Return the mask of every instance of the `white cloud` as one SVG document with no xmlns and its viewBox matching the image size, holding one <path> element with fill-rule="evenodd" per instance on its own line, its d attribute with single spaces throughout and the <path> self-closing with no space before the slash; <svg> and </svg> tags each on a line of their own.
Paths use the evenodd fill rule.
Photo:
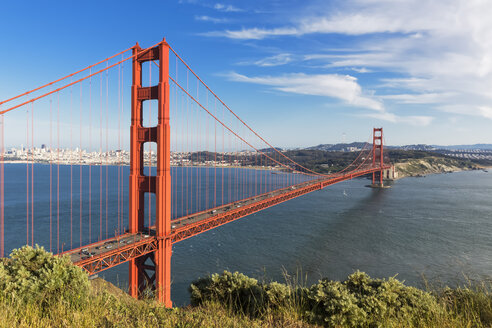
<svg viewBox="0 0 492 328">
<path fill-rule="evenodd" d="M 386 94 L 377 100 L 361 93 L 362 99 L 369 99 L 381 104 L 381 98 L 401 106 L 430 104 L 429 110 L 435 109 L 449 113 L 487 118 L 492 118 L 492 27 L 492 4 L 490 0 L 343 0 L 311 7 L 311 11 L 298 12 L 283 24 L 271 27 L 256 27 L 209 32 L 208 36 L 220 36 L 233 39 L 246 40 L 286 37 L 321 34 L 337 34 L 353 36 L 350 45 L 342 44 L 343 49 L 326 49 L 317 53 L 303 54 L 302 61 L 316 61 L 318 66 L 330 71 L 337 69 L 352 70 L 359 73 L 369 72 L 390 73 L 398 78 L 387 78 L 371 88 L 378 90 L 378 94 Z M 378 117 L 389 121 L 422 124 L 429 124 L 433 118 L 417 116 L 402 118 L 381 109 Z M 349 99 L 343 92 L 339 99 Z M 361 82 L 354 82 L 360 88 Z"/>
<path fill-rule="evenodd" d="M 322 74 L 310 75 L 302 73 L 285 74 L 278 76 L 268 76 L 250 77 L 233 72 L 227 75 L 229 79 L 234 81 L 252 83 L 266 85 L 270 86 L 274 89 L 282 92 L 330 97 L 342 100 L 348 104 L 373 110 L 380 111 L 384 110 L 383 104 L 379 100 L 367 95 L 363 94 L 362 89 L 358 83 L 356 78 L 348 75 L 328 74 Z"/>
<path fill-rule="evenodd" d="M 274 66 L 284 65 L 292 61 L 292 55 L 291 55 L 287 53 L 283 53 L 281 54 L 280 54 L 264 58 L 260 60 L 254 62 L 255 65 L 263 67 Z"/>
<path fill-rule="evenodd" d="M 250 28 L 252 29 L 232 30 L 218 31 L 206 32 L 201 35 L 208 36 L 226 37 L 232 39 L 263 39 L 268 36 L 277 35 L 277 36 L 288 35 L 297 35 L 297 28 L 278 28 L 266 31 L 261 29 L 255 28 Z"/>
<path fill-rule="evenodd" d="M 478 114 L 481 116 L 490 119 L 492 119 L 492 107 L 484 106 L 479 106 L 478 108 L 477 106 Z"/>
<path fill-rule="evenodd" d="M 448 93 L 449 94 L 443 93 L 422 93 L 420 94 L 407 94 L 385 95 L 381 96 L 381 98 L 394 101 L 398 103 L 405 104 L 432 104 L 441 103 L 447 98 L 454 94 Z"/>
<path fill-rule="evenodd" d="M 454 114 L 467 115 L 475 116 L 484 118 L 492 120 L 492 106 L 478 106 L 456 105 L 445 105 L 437 107 L 441 111 Z"/>
<path fill-rule="evenodd" d="M 207 16 L 205 15 L 199 16 L 195 15 L 197 16 L 194 16 L 195 20 L 200 21 L 211 22 L 216 24 L 219 23 L 225 23 L 229 22 L 229 19 L 225 18 L 219 18 Z"/>
<path fill-rule="evenodd" d="M 417 126 L 426 126 L 430 124 L 434 119 L 433 117 L 429 116 L 398 116 L 393 113 L 385 112 L 379 113 L 369 113 L 362 116 L 369 117 L 394 123 L 403 123 L 412 125 Z"/>
<path fill-rule="evenodd" d="M 219 11 L 228 12 L 239 12 L 244 11 L 241 9 L 231 5 L 227 5 L 219 3 L 216 3 L 213 8 Z"/>
<path fill-rule="evenodd" d="M 334 33 L 350 35 L 360 35 L 376 33 L 411 33 L 411 37 L 415 39 L 421 38 L 427 32 L 444 31 L 443 35 L 451 35 L 460 31 L 468 32 L 472 30 L 474 39 L 484 41 L 482 34 L 486 32 L 491 23 L 486 23 L 492 10 L 489 0 L 459 0 L 437 1 L 410 0 L 406 1 L 381 1 L 351 0 L 346 2 L 345 8 L 351 8 L 351 10 L 339 11 L 328 9 L 319 8 L 317 13 L 311 16 L 302 18 L 288 26 L 277 28 L 252 28 L 233 31 L 227 31 L 215 34 L 230 38 L 256 39 L 282 35 L 294 35 L 298 36 L 316 33 Z M 225 5 L 216 4 L 222 9 Z"/>
<path fill-rule="evenodd" d="M 362 73 L 360 74 L 366 73 L 370 73 L 373 71 L 366 68 L 362 67 L 361 68 L 353 67 L 354 68 L 350 68 L 354 71 L 358 73 Z"/>
</svg>

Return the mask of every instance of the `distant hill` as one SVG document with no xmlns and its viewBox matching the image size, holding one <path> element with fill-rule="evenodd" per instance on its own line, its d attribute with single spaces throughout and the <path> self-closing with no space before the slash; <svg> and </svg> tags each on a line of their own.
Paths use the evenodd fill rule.
<svg viewBox="0 0 492 328">
<path fill-rule="evenodd" d="M 460 145 L 440 146 L 432 146 L 435 147 L 437 149 L 456 150 L 469 150 L 473 149 L 482 150 L 492 150 L 492 144 L 475 144 L 471 145 Z"/>
<path fill-rule="evenodd" d="M 410 145 L 398 146 L 390 147 L 395 149 L 410 150 L 431 151 L 438 149 L 435 147 L 437 146 L 432 146 L 424 144 L 418 144 L 416 145 Z"/>
<path fill-rule="evenodd" d="M 359 150 L 363 148 L 365 144 L 364 142 L 352 142 L 354 143 L 326 144 L 322 144 L 306 148 L 304 149 L 309 150 L 313 150 L 332 151 L 354 151 Z"/>
<path fill-rule="evenodd" d="M 438 145 L 414 144 L 413 145 L 391 146 L 384 145 L 386 149 L 416 150 L 423 151 L 450 150 L 492 150 L 492 144 L 484 144 L 462 145 L 454 145 L 446 146 Z M 327 144 L 322 144 L 315 146 L 305 148 L 303 149 L 310 150 L 335 151 L 355 151 L 361 149 L 365 143 L 361 142 L 355 142 L 351 143 Z"/>
<path fill-rule="evenodd" d="M 272 148 L 266 148 L 260 149 L 258 150 L 264 153 L 274 152 L 275 150 L 280 151 L 284 150 L 283 149 L 279 147 L 276 147 Z"/>
</svg>

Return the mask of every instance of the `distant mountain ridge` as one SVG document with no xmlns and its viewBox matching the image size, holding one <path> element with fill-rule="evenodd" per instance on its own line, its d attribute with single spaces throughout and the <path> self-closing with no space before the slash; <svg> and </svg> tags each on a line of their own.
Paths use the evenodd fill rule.
<svg viewBox="0 0 492 328">
<path fill-rule="evenodd" d="M 492 150 L 492 144 L 474 144 L 470 145 L 460 145 L 440 146 L 432 146 L 439 149 L 456 150 L 468 150 L 472 149 L 487 150 Z"/>
<path fill-rule="evenodd" d="M 357 149 L 361 149 L 367 143 L 361 142 L 353 142 L 351 143 L 327 144 L 322 144 L 315 146 L 305 148 L 303 149 L 312 150 L 335 151 L 352 151 Z"/>
<path fill-rule="evenodd" d="M 492 150 L 492 144 L 483 144 L 461 145 L 452 145 L 446 146 L 438 145 L 416 144 L 411 145 L 393 146 L 385 146 L 385 148 L 390 149 L 415 150 L 427 151 L 444 150 Z M 327 144 L 320 144 L 320 145 L 302 148 L 308 150 L 338 151 L 354 151 L 362 148 L 366 144 L 363 142 L 353 142 L 351 143 Z"/>
</svg>

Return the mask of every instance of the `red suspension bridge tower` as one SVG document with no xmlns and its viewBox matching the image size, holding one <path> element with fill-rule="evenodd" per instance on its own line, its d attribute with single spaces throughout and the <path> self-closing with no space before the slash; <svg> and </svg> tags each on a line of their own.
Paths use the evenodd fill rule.
<svg viewBox="0 0 492 328">
<path fill-rule="evenodd" d="M 170 272 L 172 248 L 170 235 L 171 231 L 171 185 L 170 162 L 169 88 L 169 45 L 164 41 L 157 46 L 143 51 L 138 44 L 133 49 L 133 80 L 131 96 L 131 145 L 130 154 L 129 227 L 130 233 L 144 233 L 144 194 L 147 192 L 155 194 L 155 211 L 156 215 L 155 230 L 157 241 L 157 251 L 130 260 L 129 271 L 129 288 L 131 296 L 138 297 L 145 288 L 149 288 L 155 292 L 157 299 L 168 307 L 172 305 L 170 295 Z M 157 146 L 157 165 L 156 176 L 144 175 L 144 146 L 145 142 L 155 142 Z M 159 61 L 159 81 L 157 86 L 142 87 L 142 63 L 151 61 Z M 158 122 L 155 127 L 143 127 L 143 101 L 158 100 Z M 151 227 L 147 227 L 149 234 Z"/>
<path fill-rule="evenodd" d="M 384 165 L 383 154 L 383 128 L 373 128 L 373 146 L 372 151 L 373 167 L 376 167 L 378 160 L 381 169 L 379 173 L 379 186 L 382 187 L 383 185 L 383 169 Z M 372 185 L 375 186 L 376 184 L 376 172 L 372 172 Z"/>
</svg>

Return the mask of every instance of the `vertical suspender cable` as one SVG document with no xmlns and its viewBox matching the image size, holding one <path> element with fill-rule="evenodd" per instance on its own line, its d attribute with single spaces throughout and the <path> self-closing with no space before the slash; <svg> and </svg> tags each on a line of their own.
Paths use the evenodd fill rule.
<svg viewBox="0 0 492 328">
<path fill-rule="evenodd" d="M 74 248 L 73 247 L 73 160 L 71 157 L 70 162 L 70 249 Z M 70 111 L 69 109 L 70 115 L 70 154 L 72 154 L 73 150 L 73 86 L 71 86 L 70 89 Z"/>
<path fill-rule="evenodd" d="M 148 170 L 149 181 L 148 190 L 148 226 L 150 230 L 151 224 L 151 217 L 152 213 L 151 202 L 151 188 L 150 177 L 152 174 L 151 168 L 152 164 L 152 146 L 150 142 L 149 143 L 149 148 L 148 161 L 149 159 Z M 151 118 L 152 114 L 151 108 L 152 110 L 152 102 L 148 100 L 149 106 L 149 119 L 148 117 L 149 123 L 148 127 L 152 126 L 152 122 Z M 149 87 L 151 87 L 152 83 L 152 65 L 150 61 L 149 66 Z"/>
<path fill-rule="evenodd" d="M 189 152 L 190 150 L 188 141 L 189 137 L 189 97 L 186 97 L 187 100 L 186 105 L 186 150 L 187 156 L 189 156 Z M 190 189 L 189 184 L 189 163 L 190 159 L 188 159 L 186 169 L 186 215 L 190 214 L 189 213 L 189 193 Z M 189 75 L 187 70 L 187 84 L 186 91 L 189 92 L 189 83 L 188 79 Z"/>
<path fill-rule="evenodd" d="M 32 160 L 31 165 L 31 244 L 34 248 L 34 160 Z M 31 144 L 32 151 L 31 153 L 33 157 L 34 155 L 34 116 L 33 103 L 31 103 Z"/>
<path fill-rule="evenodd" d="M 89 158 L 89 219 L 88 217 L 89 225 L 89 245 L 92 241 L 92 167 L 91 158 Z M 92 76 L 89 79 L 89 148 L 89 154 L 92 158 Z M 91 69 L 89 69 L 89 74 L 91 74 Z"/>
<path fill-rule="evenodd" d="M 26 244 L 29 244 L 29 223 L 30 219 L 29 212 L 29 131 L 29 110 L 30 109 L 26 108 L 26 146 L 25 150 L 26 162 Z"/>
<path fill-rule="evenodd" d="M 184 210 L 184 201 L 185 197 L 184 192 L 185 192 L 184 177 L 185 170 L 184 165 L 184 132 L 185 134 L 184 127 L 184 123 L 183 121 L 180 128 L 181 136 L 181 148 L 180 146 L 181 152 L 181 166 L 180 164 L 181 170 L 181 212 L 180 216 L 184 216 L 185 211 Z M 180 112 L 183 113 L 184 109 L 184 98 L 183 94 L 181 97 L 181 101 Z"/>
<path fill-rule="evenodd" d="M 205 181 L 206 188 L 205 189 L 205 208 L 209 208 L 210 204 L 209 203 L 209 170 L 210 172 L 209 165 L 209 155 L 208 157 L 209 149 L 209 119 L 210 119 L 209 115 L 206 115 L 206 117 L 205 124 L 206 122 L 205 131 L 206 144 L 205 147 L 206 153 L 205 164 L 206 162 L 205 168 L 206 172 Z M 206 95 L 206 99 L 207 107 L 209 106 L 208 93 L 207 91 Z"/>
<path fill-rule="evenodd" d="M 222 161 L 221 165 L 222 169 L 221 168 L 222 174 L 221 172 L 222 178 L 222 196 L 221 205 L 225 204 L 224 203 L 224 155 L 225 151 L 224 142 L 224 135 L 225 133 L 224 126 L 222 126 Z M 223 106 L 223 118 L 225 121 L 225 110 Z"/>
<path fill-rule="evenodd" d="M 200 161 L 199 154 L 200 156 L 200 147 L 198 143 L 199 143 L 200 133 L 200 123 L 198 119 L 200 112 L 198 107 L 196 107 L 196 112 L 195 116 L 196 120 L 196 158 L 196 182 L 197 180 L 196 187 L 196 197 L 195 204 L 196 208 L 195 212 L 198 212 L 200 209 L 200 200 L 199 196 L 200 180 L 200 173 L 199 169 Z M 199 99 L 198 88 L 198 79 L 196 82 L 196 98 Z"/>
<path fill-rule="evenodd" d="M 215 120 L 214 123 L 214 207 L 217 207 L 217 120 Z M 217 100 L 215 100 L 214 105 L 214 114 L 217 118 Z"/>
<path fill-rule="evenodd" d="M 121 181 L 120 174 L 120 169 L 121 165 L 120 161 L 121 149 L 121 136 L 120 134 L 121 130 L 120 125 L 121 127 L 121 94 L 122 88 L 121 84 L 122 82 L 121 73 L 122 68 L 121 65 L 118 65 L 118 110 L 117 108 L 118 114 L 118 129 L 117 133 L 118 139 L 118 145 L 117 156 L 118 160 L 117 167 L 117 233 L 119 236 L 121 218 L 120 217 L 120 179 Z"/>
<path fill-rule="evenodd" d="M 121 216 L 120 233 L 121 235 L 124 231 L 124 221 L 123 223 L 124 215 L 124 208 L 125 202 L 123 202 L 124 192 L 124 183 L 125 179 L 123 177 L 123 165 L 120 165 L 121 172 L 120 177 L 121 175 L 121 199 L 120 203 L 121 209 L 120 208 Z M 121 64 L 122 68 L 122 73 L 121 77 L 122 79 L 121 86 L 122 84 L 121 98 L 122 96 L 121 105 L 121 116 L 123 120 L 124 116 L 123 118 L 124 110 L 124 89 L 125 91 L 124 84 L 124 63 Z M 120 126 L 121 131 L 120 132 L 121 135 L 124 127 Z"/>
<path fill-rule="evenodd" d="M 60 225 L 59 227 L 60 221 L 60 181 L 59 183 L 60 177 L 60 117 L 59 94 L 57 91 L 57 253 L 60 253 L 60 243 L 59 239 L 60 235 Z"/>
<path fill-rule="evenodd" d="M 103 212 L 102 208 L 103 204 L 102 189 L 102 177 L 103 173 L 102 148 L 103 130 L 102 126 L 103 120 L 103 74 L 100 74 L 100 116 L 99 125 L 100 129 L 99 138 L 99 168 L 99 216 L 100 220 L 99 229 L 99 240 L 102 240 L 102 218 Z"/>
<path fill-rule="evenodd" d="M 50 243 L 50 252 L 52 252 L 52 159 L 53 149 L 52 144 L 53 146 L 52 137 L 52 127 L 53 123 L 52 112 L 52 97 L 50 94 L 50 205 L 49 209 L 50 215 L 50 237 L 49 235 Z"/>
<path fill-rule="evenodd" d="M 228 202 L 229 204 L 232 200 L 231 196 L 232 194 L 232 188 L 231 169 L 229 169 L 227 170 L 228 174 Z M 232 163 L 229 163 L 229 167 L 233 165 L 232 161 L 232 157 L 230 156 L 232 149 L 232 137 L 229 131 L 228 133 L 228 142 L 229 140 L 228 149 L 229 157 L 228 155 L 229 161 Z"/>
<path fill-rule="evenodd" d="M 79 173 L 80 171 L 79 178 L 79 242 L 79 246 L 82 246 L 82 215 L 83 205 L 82 200 L 83 202 L 82 190 L 83 182 L 82 177 L 83 179 L 82 164 L 82 118 L 83 120 L 82 111 L 82 83 L 80 86 L 80 99 L 79 112 L 80 116 L 79 121 L 79 128 L 80 132 L 79 139 Z"/>
<path fill-rule="evenodd" d="M 0 117 L 0 257 L 4 257 L 4 152 L 5 154 L 4 145 L 4 117 L 3 113 Z"/>
<path fill-rule="evenodd" d="M 108 159 L 109 154 L 108 141 L 108 122 L 109 100 L 109 74 L 108 69 L 109 63 L 107 60 L 106 65 L 107 70 L 106 71 L 106 121 L 105 142 L 106 146 L 105 159 L 106 164 L 105 167 L 105 204 L 105 238 L 108 239 L 108 167 L 109 157 Z"/>
</svg>

